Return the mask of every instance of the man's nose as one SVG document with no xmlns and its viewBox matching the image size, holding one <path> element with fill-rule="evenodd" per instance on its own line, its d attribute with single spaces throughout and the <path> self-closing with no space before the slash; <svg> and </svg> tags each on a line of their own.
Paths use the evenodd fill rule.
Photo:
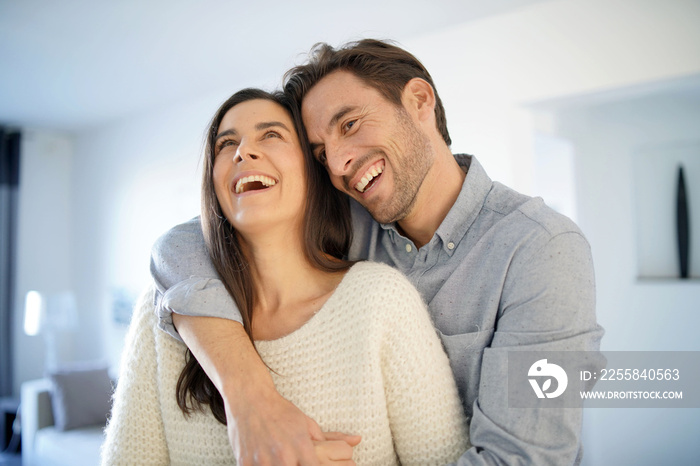
<svg viewBox="0 0 700 466">
<path fill-rule="evenodd" d="M 341 144 L 326 147 L 326 163 L 331 174 L 338 176 L 343 176 L 349 174 L 354 158 L 354 153 L 348 145 Z"/>
</svg>

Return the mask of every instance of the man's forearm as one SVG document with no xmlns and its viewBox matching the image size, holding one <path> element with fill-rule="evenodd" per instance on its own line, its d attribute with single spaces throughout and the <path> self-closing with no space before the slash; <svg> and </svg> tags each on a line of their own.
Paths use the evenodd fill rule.
<svg viewBox="0 0 700 466">
<path fill-rule="evenodd" d="M 206 317 L 195 317 L 173 314 L 175 325 L 179 333 L 222 396 L 227 418 L 229 438 L 238 464 L 242 466 L 254 465 L 290 465 L 315 466 L 319 464 L 312 440 L 321 441 L 325 439 L 317 424 L 302 413 L 298 408 L 278 394 L 270 373 L 260 358 L 241 324 L 225 319 Z"/>
<path fill-rule="evenodd" d="M 257 353 L 243 327 L 240 323 L 226 319 L 207 317 L 196 317 L 173 314 L 173 320 L 178 332 L 206 373 L 227 402 L 229 398 L 237 399 L 249 388 L 254 387 L 255 391 L 267 388 L 274 390 L 274 385 L 269 372 Z M 237 394 L 240 396 L 230 397 L 225 395 Z"/>
</svg>

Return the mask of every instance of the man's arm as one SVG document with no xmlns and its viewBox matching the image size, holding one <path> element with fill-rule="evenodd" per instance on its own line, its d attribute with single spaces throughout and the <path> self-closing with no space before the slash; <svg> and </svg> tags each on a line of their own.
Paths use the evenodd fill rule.
<svg viewBox="0 0 700 466">
<path fill-rule="evenodd" d="M 603 330 L 596 322 L 594 277 L 590 249 L 586 239 L 574 230 L 551 236 L 544 244 L 531 244 L 515 257 L 509 268 L 503 288 L 500 314 L 492 342 L 483 353 L 478 397 L 473 406 L 473 415 L 470 426 L 470 436 L 473 447 L 460 458 L 458 465 L 545 464 L 560 465 L 577 464 L 580 460 L 582 409 L 508 408 L 508 351 L 598 351 Z"/>
<path fill-rule="evenodd" d="M 322 441 L 324 437 L 315 421 L 304 415 L 298 408 L 278 394 L 269 372 L 257 354 L 241 324 L 230 320 L 210 317 L 196 317 L 173 314 L 175 326 L 183 339 L 223 397 L 228 425 L 228 433 L 238 464 L 245 465 L 318 465 L 313 441 Z"/>
<path fill-rule="evenodd" d="M 156 285 L 155 309 L 159 319 L 159 327 L 177 339 L 182 338 L 173 325 L 172 312 L 183 315 L 217 317 L 242 323 L 242 319 L 235 303 L 221 281 L 209 257 L 202 232 L 199 216 L 174 227 L 160 237 L 154 244 L 151 251 L 151 273 Z"/>
<path fill-rule="evenodd" d="M 198 217 L 170 230 L 155 243 L 152 250 L 151 271 L 157 287 L 155 299 L 160 328 L 185 342 L 223 397 L 227 416 L 229 436 L 238 464 L 303 465 L 318 465 L 312 440 L 322 440 L 318 426 L 297 408 L 277 393 L 267 369 L 260 359 L 241 324 L 240 313 L 219 278 L 209 258 Z"/>
</svg>

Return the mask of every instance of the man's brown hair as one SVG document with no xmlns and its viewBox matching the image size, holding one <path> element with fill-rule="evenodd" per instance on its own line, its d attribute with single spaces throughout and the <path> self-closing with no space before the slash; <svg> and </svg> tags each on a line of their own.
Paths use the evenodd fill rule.
<svg viewBox="0 0 700 466">
<path fill-rule="evenodd" d="M 436 103 L 435 108 L 436 126 L 446 144 L 451 146 L 451 140 L 447 128 L 445 111 L 430 74 L 418 59 L 408 52 L 388 42 L 371 39 L 365 39 L 348 43 L 336 49 L 325 43 L 318 43 L 312 47 L 308 63 L 294 67 L 285 74 L 284 91 L 294 99 L 300 107 L 304 97 L 322 78 L 335 71 L 342 70 L 350 72 L 379 92 L 388 100 L 396 105 L 401 105 L 401 98 L 405 85 L 413 78 L 421 78 L 430 84 L 434 91 Z"/>
</svg>

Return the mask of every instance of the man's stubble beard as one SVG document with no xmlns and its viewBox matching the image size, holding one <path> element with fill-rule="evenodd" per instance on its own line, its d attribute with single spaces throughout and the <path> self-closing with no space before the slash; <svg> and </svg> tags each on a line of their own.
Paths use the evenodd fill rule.
<svg viewBox="0 0 700 466">
<path fill-rule="evenodd" d="M 434 152 L 428 138 L 414 123 L 403 107 L 397 107 L 396 112 L 396 125 L 397 129 L 392 136 L 397 141 L 403 141 L 404 149 L 403 154 L 395 154 L 399 160 L 392 160 L 391 164 L 394 184 L 394 190 L 389 201 L 381 205 L 365 206 L 374 219 L 379 223 L 388 224 L 399 221 L 407 217 L 412 210 L 416 202 L 418 193 L 428 171 L 434 161 Z"/>
</svg>

